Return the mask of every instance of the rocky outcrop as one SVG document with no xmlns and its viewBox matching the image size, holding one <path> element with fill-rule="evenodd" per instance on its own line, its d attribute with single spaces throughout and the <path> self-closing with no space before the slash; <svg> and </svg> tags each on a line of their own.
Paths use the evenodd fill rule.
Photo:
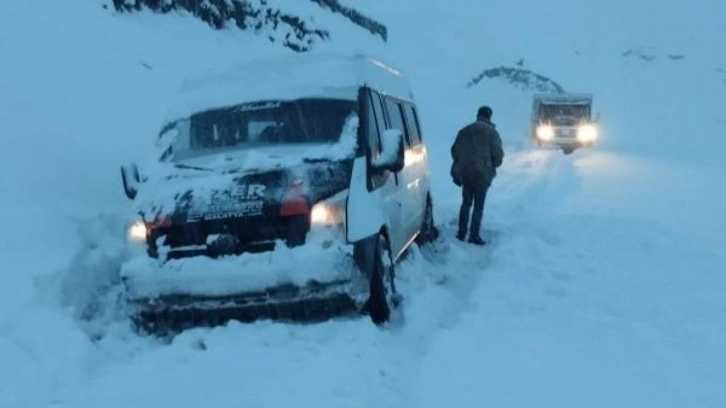
<svg viewBox="0 0 726 408">
<path fill-rule="evenodd" d="M 388 34 L 387 33 L 387 27 L 381 23 L 371 18 L 367 17 L 355 9 L 341 5 L 337 0 L 310 0 L 320 5 L 321 7 L 326 8 L 335 13 L 339 13 L 347 18 L 355 24 L 369 31 L 373 34 L 380 36 L 385 41 L 387 41 Z"/>
<path fill-rule="evenodd" d="M 553 93 L 564 93 L 564 88 L 559 84 L 553 80 L 547 77 L 526 69 L 518 67 L 513 67 L 501 66 L 487 69 L 469 82 L 468 86 L 472 87 L 478 84 L 485 79 L 495 79 L 500 78 L 524 90 L 533 90 L 538 92 Z"/>
<path fill-rule="evenodd" d="M 631 48 L 621 53 L 621 56 L 628 60 L 649 63 L 656 61 L 660 58 L 664 58 L 670 61 L 683 61 L 688 57 L 684 54 L 678 53 L 674 53 L 663 55 L 660 53 L 653 47 L 640 46 L 640 47 Z"/>
<path fill-rule="evenodd" d="M 286 47 L 298 52 L 309 51 L 317 42 L 329 40 L 331 35 L 327 29 L 319 26 L 310 18 L 306 19 L 270 4 L 269 0 L 113 0 L 114 8 L 120 12 L 136 12 L 145 9 L 158 13 L 166 13 L 183 10 L 202 20 L 214 29 L 223 29 L 233 25 L 242 30 L 251 30 L 261 35 L 266 35 L 272 42 L 280 42 Z M 343 5 L 337 0 L 297 0 L 301 1 L 310 1 L 318 5 L 322 12 L 329 12 L 342 15 L 357 26 L 387 41 L 387 27 L 375 20 L 364 15 L 355 9 Z"/>
</svg>

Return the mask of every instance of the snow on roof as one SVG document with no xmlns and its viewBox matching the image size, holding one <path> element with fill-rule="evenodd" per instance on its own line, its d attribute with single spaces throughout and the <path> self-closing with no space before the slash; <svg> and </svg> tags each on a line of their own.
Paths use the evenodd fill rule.
<svg viewBox="0 0 726 408">
<path fill-rule="evenodd" d="M 355 55 L 323 54 L 311 52 L 309 53 L 254 61 L 189 77 L 183 83 L 180 91 L 167 112 L 167 120 L 175 120 L 205 110 L 261 100 L 287 100 L 305 97 L 329 97 L 356 100 L 359 86 L 367 85 L 384 93 L 395 95 L 400 98 L 412 100 L 413 96 L 408 84 L 401 72 L 377 59 L 360 54 Z"/>
<path fill-rule="evenodd" d="M 536 94 L 534 97 L 536 102 L 547 104 L 548 103 L 562 103 L 564 102 L 574 104 L 591 104 L 593 99 L 593 95 L 584 93 L 563 93 L 561 94 Z"/>
</svg>

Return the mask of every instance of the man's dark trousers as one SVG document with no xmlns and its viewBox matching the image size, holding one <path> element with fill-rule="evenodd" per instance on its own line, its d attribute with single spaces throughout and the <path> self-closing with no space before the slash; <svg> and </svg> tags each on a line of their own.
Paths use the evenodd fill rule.
<svg viewBox="0 0 726 408">
<path fill-rule="evenodd" d="M 473 211 L 471 223 L 469 239 L 480 237 L 480 228 L 483 214 L 483 210 L 489 184 L 467 180 L 464 180 L 462 184 L 462 203 L 459 216 L 459 236 L 464 237 L 467 231 L 471 207 L 473 202 Z"/>
</svg>

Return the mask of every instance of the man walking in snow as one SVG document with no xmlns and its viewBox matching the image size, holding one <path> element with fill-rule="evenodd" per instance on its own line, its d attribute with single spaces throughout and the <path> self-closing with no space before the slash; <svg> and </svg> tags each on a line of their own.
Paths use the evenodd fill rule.
<svg viewBox="0 0 726 408">
<path fill-rule="evenodd" d="M 478 245 L 483 245 L 487 243 L 480 237 L 480 229 L 486 195 L 492 181 L 496 175 L 496 170 L 502 163 L 504 155 L 501 138 L 491 120 L 493 110 L 487 106 L 481 106 L 477 113 L 477 120 L 463 128 L 459 131 L 451 150 L 453 160 L 451 175 L 455 183 L 462 187 L 462 203 L 459 216 L 459 224 L 457 238 L 463 241 L 466 237 L 471 208 L 473 203 L 473 212 L 470 225 L 468 242 Z"/>
</svg>

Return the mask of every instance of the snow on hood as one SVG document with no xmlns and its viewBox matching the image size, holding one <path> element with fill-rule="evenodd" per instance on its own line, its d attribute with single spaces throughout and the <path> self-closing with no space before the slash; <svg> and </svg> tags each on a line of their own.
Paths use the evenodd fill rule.
<svg viewBox="0 0 726 408">
<path fill-rule="evenodd" d="M 135 200 L 135 211 L 143 213 L 148 222 L 158 215 L 173 213 L 180 198 L 192 191 L 195 202 L 202 205 L 210 200 L 216 192 L 228 190 L 233 187 L 242 176 L 276 170 L 291 169 L 311 161 L 340 161 L 354 157 L 356 151 L 359 120 L 357 115 L 352 115 L 345 123 L 338 142 L 331 144 L 301 144 L 233 151 L 187 159 L 174 163 L 151 163 L 141 171 L 146 178 Z"/>
</svg>

